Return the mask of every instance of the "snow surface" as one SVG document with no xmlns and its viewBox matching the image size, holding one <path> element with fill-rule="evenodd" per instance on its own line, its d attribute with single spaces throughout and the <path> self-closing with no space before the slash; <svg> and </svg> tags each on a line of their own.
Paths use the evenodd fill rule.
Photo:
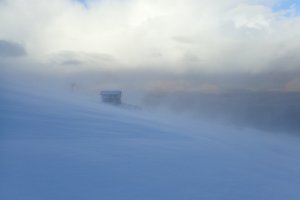
<svg viewBox="0 0 300 200">
<path fill-rule="evenodd" d="M 212 199 L 233 200 L 264 200 L 271 199 L 300 200 L 300 139 L 293 136 L 265 133 L 253 130 L 236 128 L 214 123 L 195 121 L 177 117 L 160 114 L 148 113 L 144 111 L 130 111 L 100 104 L 93 98 L 46 89 L 18 84 L 12 85 L 2 84 L 0 88 L 0 200 L 65 200 L 69 199 L 76 200 L 161 200 L 175 199 L 184 200 Z"/>
</svg>

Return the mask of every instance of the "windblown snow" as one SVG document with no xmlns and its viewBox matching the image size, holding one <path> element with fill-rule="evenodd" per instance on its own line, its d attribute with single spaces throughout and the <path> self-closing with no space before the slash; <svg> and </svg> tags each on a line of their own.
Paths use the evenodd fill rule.
<svg viewBox="0 0 300 200">
<path fill-rule="evenodd" d="M 150 113 L 146 111 L 133 111 L 100 104 L 97 98 L 87 97 L 58 90 L 47 90 L 40 87 L 35 89 L 19 84 L 10 85 L 2 84 L 0 88 L 0 129 L 1 133 L 0 144 L 0 199 L 5 200 L 149 200 L 197 200 L 201 199 L 206 200 L 220 199 L 225 200 L 277 200 L 300 200 L 300 137 L 279 134 L 272 134 L 249 129 L 241 129 L 211 122 L 203 122 L 166 114 Z"/>
</svg>

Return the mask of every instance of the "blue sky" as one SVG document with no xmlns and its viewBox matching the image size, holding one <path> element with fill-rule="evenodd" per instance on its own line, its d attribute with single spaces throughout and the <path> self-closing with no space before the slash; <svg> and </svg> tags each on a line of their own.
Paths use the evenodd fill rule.
<svg viewBox="0 0 300 200">
<path fill-rule="evenodd" d="M 276 6 L 274 6 L 273 10 L 276 11 L 280 10 L 284 10 L 290 8 L 291 6 L 295 6 L 297 10 L 298 13 L 300 9 L 300 0 L 285 0 L 283 1 Z"/>
<path fill-rule="evenodd" d="M 74 0 L 77 1 L 86 7 L 89 6 L 87 4 L 87 0 Z"/>
</svg>

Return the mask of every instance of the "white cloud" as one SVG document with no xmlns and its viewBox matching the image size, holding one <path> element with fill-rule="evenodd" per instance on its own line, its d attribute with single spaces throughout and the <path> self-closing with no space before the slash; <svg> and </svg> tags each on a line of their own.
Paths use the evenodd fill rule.
<svg viewBox="0 0 300 200">
<path fill-rule="evenodd" d="M 30 56 L 38 59 L 53 58 L 52 54 L 56 55 L 60 52 L 77 52 L 81 55 L 109 55 L 117 61 L 115 67 L 149 67 L 166 68 L 180 71 L 195 68 L 208 72 L 222 72 L 239 71 L 258 72 L 278 68 L 277 63 L 289 63 L 288 69 L 299 68 L 300 59 L 294 56 L 299 54 L 300 44 L 299 40 L 300 30 L 300 17 L 293 15 L 288 17 L 284 11 L 272 12 L 272 7 L 277 1 L 268 0 L 262 1 L 238 0 L 215 0 L 211 1 L 205 0 L 168 0 L 162 1 L 130 0 L 120 1 L 114 0 L 88 1 L 88 8 L 70 0 L 10 0 L 0 4 L 0 39 L 18 42 L 25 46 Z"/>
</svg>

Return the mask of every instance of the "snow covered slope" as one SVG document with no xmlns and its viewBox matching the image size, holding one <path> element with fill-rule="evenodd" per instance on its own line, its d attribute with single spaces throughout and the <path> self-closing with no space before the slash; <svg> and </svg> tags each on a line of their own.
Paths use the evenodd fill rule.
<svg viewBox="0 0 300 200">
<path fill-rule="evenodd" d="M 48 91 L 41 88 L 37 90 L 16 84 L 9 87 L 2 85 L 0 91 L 0 199 L 7 200 L 78 200 L 165 200 L 169 199 L 188 200 L 206 199 L 253 200 L 279 199 L 300 200 L 300 139 L 292 136 L 274 135 L 251 130 L 241 130 L 212 123 L 195 122 L 179 118 L 149 114 L 144 111 L 128 111 L 100 104 L 95 100 L 72 94 L 65 94 L 61 91 Z"/>
</svg>

